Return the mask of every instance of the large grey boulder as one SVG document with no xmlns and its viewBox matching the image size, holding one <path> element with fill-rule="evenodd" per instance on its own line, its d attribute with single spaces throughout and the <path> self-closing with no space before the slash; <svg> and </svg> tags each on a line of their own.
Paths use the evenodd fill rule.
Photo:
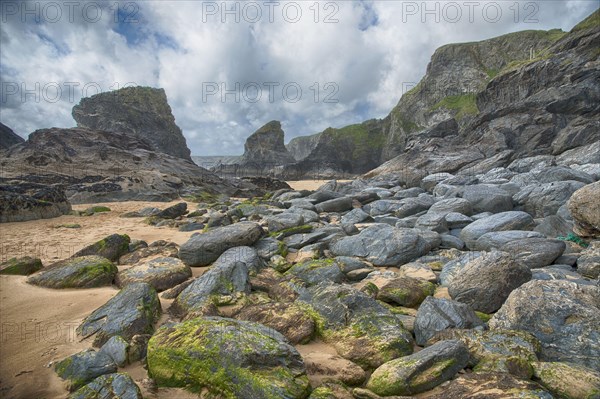
<svg viewBox="0 0 600 399">
<path fill-rule="evenodd" d="M 301 213 L 295 213 L 285 212 L 283 213 L 266 217 L 265 219 L 268 225 L 269 233 L 277 232 L 283 230 L 303 225 L 305 223 L 304 218 Z"/>
<path fill-rule="evenodd" d="M 117 262 L 121 256 L 129 252 L 129 245 L 131 241 L 129 236 L 125 234 L 121 235 L 117 234 L 112 234 L 95 243 L 85 247 L 74 254 L 73 257 L 77 257 L 95 255 L 106 258 L 113 262 Z"/>
<path fill-rule="evenodd" d="M 467 365 L 469 358 L 469 353 L 466 346 L 459 340 L 448 340 L 439 342 L 412 355 L 393 360 L 382 365 L 373 372 L 367 384 L 367 388 L 379 395 L 386 397 L 394 395 L 412 395 L 427 391 L 452 378 Z"/>
<path fill-rule="evenodd" d="M 315 259 L 296 264 L 289 269 L 285 274 L 296 277 L 303 281 L 310 286 L 318 284 L 324 281 L 331 281 L 336 283 L 340 283 L 344 280 L 344 276 L 338 264 L 335 260 L 327 259 Z"/>
<path fill-rule="evenodd" d="M 550 215 L 554 215 L 558 212 L 559 208 L 567 202 L 574 192 L 586 185 L 577 181 L 560 181 L 551 183 L 529 185 L 525 187 L 512 197 L 518 209 L 525 211 L 536 217 L 542 218 Z"/>
<path fill-rule="evenodd" d="M 180 248 L 179 253 L 179 257 L 183 262 L 189 266 L 205 266 L 215 261 L 223 253 L 230 248 L 241 246 L 251 246 L 260 238 L 263 233 L 262 229 L 257 223 L 251 222 L 240 222 L 232 225 L 210 229 L 205 233 L 194 235 L 185 243 Z"/>
<path fill-rule="evenodd" d="M 432 243 L 422 237 L 415 230 L 407 229 L 398 229 L 385 224 L 376 224 L 363 230 L 357 235 L 343 238 L 330 244 L 330 251 L 336 256 L 352 256 L 362 258 L 372 263 L 376 266 L 399 266 L 414 260 L 430 251 L 433 248 Z"/>
<path fill-rule="evenodd" d="M 484 253 L 477 251 L 470 251 L 465 253 L 456 259 L 450 261 L 443 265 L 442 270 L 439 275 L 439 279 L 440 285 L 444 286 L 448 286 L 458 273 L 469 263 L 480 256 Z"/>
<path fill-rule="evenodd" d="M 54 365 L 54 369 L 60 378 L 66 381 L 66 386 L 69 391 L 74 391 L 99 376 L 106 374 L 117 372 L 117 365 L 113 362 L 112 358 L 103 352 L 97 352 L 92 349 L 88 349 L 68 357 L 58 362 Z"/>
<path fill-rule="evenodd" d="M 464 215 L 469 216 L 473 214 L 473 207 L 470 201 L 466 199 L 462 198 L 446 198 L 448 199 L 443 199 L 435 203 L 429 208 L 428 213 L 440 213 L 446 215 L 453 212 L 460 213 Z"/>
<path fill-rule="evenodd" d="M 510 242 L 502 246 L 500 250 L 511 254 L 515 260 L 519 261 L 531 269 L 543 267 L 553 264 L 556 259 L 562 255 L 566 248 L 565 242 L 557 239 L 537 238 L 527 238 Z"/>
<path fill-rule="evenodd" d="M 510 211 L 513 209 L 513 202 L 510 193 L 493 185 L 485 184 L 475 185 L 465 186 L 462 192 L 462 198 L 468 200 L 472 205 L 474 213 L 487 212 L 496 213 Z"/>
<path fill-rule="evenodd" d="M 585 184 L 590 184 L 594 182 L 594 178 L 587 173 L 564 166 L 552 166 L 554 167 L 545 168 L 535 174 L 536 179 L 541 183 L 549 183 L 561 181 L 579 181 Z"/>
<path fill-rule="evenodd" d="M 258 271 L 263 264 L 255 249 L 250 247 L 235 247 L 226 251 L 215 261 L 210 270 L 196 279 L 180 293 L 170 308 L 171 312 L 181 317 L 191 318 L 196 315 L 203 315 L 209 313 L 212 302 L 212 296 L 221 296 L 231 298 L 228 300 L 235 300 L 236 295 L 250 292 L 249 273 Z"/>
<path fill-rule="evenodd" d="M 111 285 L 118 271 L 117 267 L 107 259 L 99 256 L 92 255 L 65 259 L 42 269 L 38 272 L 29 276 L 27 283 L 49 288 L 90 288 L 102 286 Z"/>
<path fill-rule="evenodd" d="M 183 282 L 192 276 L 192 272 L 189 266 L 185 265 L 181 260 L 171 257 L 160 257 L 134 266 L 118 273 L 115 280 L 116 285 L 122 288 L 127 285 L 139 282 L 146 282 L 159 292 L 169 289 Z"/>
<path fill-rule="evenodd" d="M 507 329 L 528 331 L 532 334 L 541 342 L 542 348 L 540 359 L 544 361 L 561 361 L 572 362 L 596 369 L 600 369 L 600 291 L 597 287 L 561 280 L 544 281 L 540 280 L 532 280 L 513 291 L 502 307 L 494 316 L 489 323 L 491 329 Z"/>
<path fill-rule="evenodd" d="M 512 258 L 511 254 L 503 252 L 496 251 L 485 254 L 470 262 L 458 272 L 448 287 L 448 292 L 454 300 L 465 303 L 475 310 L 487 313 L 492 313 L 499 309 L 512 291 L 531 279 L 532 274 L 528 267 Z"/>
<path fill-rule="evenodd" d="M 422 346 L 437 333 L 444 330 L 454 328 L 459 328 L 468 329 L 483 325 L 483 323 L 468 305 L 455 301 L 441 298 L 427 297 L 418 309 L 414 325 L 414 331 L 417 344 Z"/>
<path fill-rule="evenodd" d="M 100 376 L 70 395 L 68 399 L 127 399 L 143 399 L 140 389 L 129 375 L 122 373 L 113 373 Z"/>
<path fill-rule="evenodd" d="M 533 219 L 528 213 L 519 211 L 511 211 L 507 212 L 503 212 L 479 219 L 465 227 L 460 233 L 460 237 L 465 243 L 469 249 L 474 248 L 476 241 L 483 235 L 490 232 L 513 230 L 530 230 L 533 224 Z"/>
<path fill-rule="evenodd" d="M 158 218 L 165 219 L 174 219 L 187 213 L 187 203 L 183 202 L 176 204 L 165 209 L 160 211 L 154 215 Z"/>
<path fill-rule="evenodd" d="M 100 347 L 112 337 L 118 335 L 129 341 L 136 334 L 152 334 L 154 330 L 154 323 L 158 321 L 161 311 L 161 306 L 156 292 L 148 283 L 136 283 L 127 286 L 105 304 L 98 308 L 82 321 L 75 332 L 85 338 L 94 335 L 94 346 Z"/>
<path fill-rule="evenodd" d="M 490 251 L 494 249 L 498 249 L 509 243 L 534 238 L 543 239 L 544 235 L 538 232 L 519 230 L 508 230 L 506 231 L 490 232 L 479 237 L 472 247 L 473 250 L 482 251 Z"/>
<path fill-rule="evenodd" d="M 356 208 L 343 215 L 341 219 L 341 224 L 353 224 L 360 223 L 366 221 L 372 221 L 372 217 L 360 208 Z"/>
<path fill-rule="evenodd" d="M 600 182 L 588 185 L 578 190 L 573 194 L 568 203 L 568 208 L 575 222 L 574 232 L 580 236 L 591 237 L 600 237 L 600 205 L 598 199 L 600 196 Z"/>
<path fill-rule="evenodd" d="M 217 317 L 200 317 L 177 324 L 166 325 L 160 328 L 149 341 L 147 359 L 149 373 L 159 386 L 188 388 L 197 391 L 205 388 L 211 396 L 238 398 L 278 398 L 303 399 L 307 397 L 310 391 L 310 386 L 302 358 L 296 349 L 278 332 L 257 323 Z"/>
<path fill-rule="evenodd" d="M 352 209 L 352 198 L 348 197 L 341 197 L 321 202 L 316 205 L 317 212 L 342 212 L 347 211 Z"/>
</svg>

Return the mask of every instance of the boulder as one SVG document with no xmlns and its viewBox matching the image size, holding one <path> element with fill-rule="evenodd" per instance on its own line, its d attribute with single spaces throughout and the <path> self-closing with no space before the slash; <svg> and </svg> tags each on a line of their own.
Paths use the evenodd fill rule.
<svg viewBox="0 0 600 399">
<path fill-rule="evenodd" d="M 301 399 L 306 397 L 310 391 L 310 386 L 302 359 L 296 349 L 287 342 L 283 335 L 258 323 L 215 317 L 200 317 L 177 324 L 164 325 L 149 340 L 147 360 L 149 373 L 159 386 L 186 388 L 198 392 L 203 389 L 207 390 L 209 395 L 242 398 L 280 398 Z"/>
<path fill-rule="evenodd" d="M 332 259 L 311 259 L 311 260 L 296 264 L 289 269 L 285 274 L 297 277 L 305 283 L 310 286 L 318 284 L 324 281 L 330 281 L 336 283 L 340 283 L 344 280 L 344 275 L 336 261 Z"/>
<path fill-rule="evenodd" d="M 495 251 L 483 255 L 465 265 L 454 278 L 448 287 L 449 295 L 455 300 L 469 305 L 472 309 L 486 313 L 491 313 L 497 311 L 508 297 L 512 291 L 530 280 L 532 275 L 528 267 L 512 258 L 511 254 L 503 252 Z"/>
<path fill-rule="evenodd" d="M 84 248 L 75 253 L 72 257 L 78 257 L 92 255 L 100 256 L 108 259 L 113 262 L 118 261 L 121 256 L 129 252 L 130 237 L 125 234 L 121 235 L 117 234 L 112 234 L 99 241 Z"/>
<path fill-rule="evenodd" d="M 467 199 L 461 198 L 446 198 L 448 199 L 443 199 L 435 203 L 429 208 L 428 213 L 433 213 L 446 215 L 454 212 L 469 216 L 473 214 L 473 207 L 471 203 Z"/>
<path fill-rule="evenodd" d="M 103 353 L 109 356 L 117 366 L 122 367 L 126 365 L 128 361 L 128 357 L 129 343 L 120 336 L 116 335 L 111 337 L 100 349 L 99 352 Z"/>
<path fill-rule="evenodd" d="M 439 279 L 440 285 L 444 286 L 448 286 L 457 274 L 470 262 L 477 258 L 483 254 L 482 252 L 473 251 L 469 251 L 458 258 L 450 261 L 443 265 L 441 273 L 439 275 Z"/>
<path fill-rule="evenodd" d="M 303 225 L 305 223 L 303 215 L 299 213 L 284 212 L 284 213 L 266 217 L 265 219 L 268 225 L 269 233 L 272 233 Z"/>
<path fill-rule="evenodd" d="M 143 399 L 140 389 L 129 375 L 122 373 L 113 373 L 101 376 L 89 383 L 70 395 L 67 399 L 97 399 L 101 398 L 122 399 Z"/>
<path fill-rule="evenodd" d="M 160 302 L 155 290 L 147 283 L 136 283 L 127 286 L 105 304 L 98 308 L 82 321 L 75 332 L 85 338 L 95 335 L 93 345 L 99 347 L 106 343 L 111 337 L 118 335 L 127 340 L 131 340 L 134 335 L 143 334 L 150 334 L 154 332 L 154 323 L 158 321 L 161 311 Z"/>
<path fill-rule="evenodd" d="M 517 206 L 517 209 L 525 211 L 538 218 L 554 215 L 558 212 L 559 208 L 567 202 L 573 193 L 586 184 L 576 181 L 561 181 L 559 182 L 539 184 L 538 183 L 526 186 L 513 196 L 513 200 Z"/>
<path fill-rule="evenodd" d="M 562 362 L 532 362 L 534 372 L 534 376 L 544 388 L 557 397 L 566 398 L 595 398 L 600 396 L 600 371 L 591 369 L 580 365 Z"/>
<path fill-rule="evenodd" d="M 66 386 L 69 391 L 74 391 L 91 381 L 97 377 L 106 374 L 117 372 L 117 365 L 113 362 L 112 358 L 103 352 L 97 352 L 92 349 L 88 349 L 68 357 L 58 362 L 54 365 L 54 369 L 60 378 L 66 381 Z"/>
<path fill-rule="evenodd" d="M 367 388 L 381 396 L 404 395 L 412 395 L 427 391 L 452 378 L 468 364 L 469 354 L 466 347 L 460 340 L 449 340 L 439 342 L 412 355 L 390 361 L 382 365 L 373 372 L 367 384 Z"/>
<path fill-rule="evenodd" d="M 512 230 L 529 230 L 533 224 L 533 219 L 528 213 L 517 211 L 511 211 L 509 212 L 504 212 L 481 218 L 470 224 L 463 229 L 460 234 L 460 238 L 464 241 L 468 248 L 473 248 L 478 238 L 487 233 L 492 232 Z"/>
<path fill-rule="evenodd" d="M 597 287 L 561 280 L 544 281 L 540 280 L 532 280 L 513 291 L 502 307 L 489 322 L 490 329 L 500 329 L 523 330 L 531 333 L 541 342 L 542 348 L 540 359 L 544 361 L 563 361 L 575 363 L 595 369 L 600 369 L 600 292 Z"/>
<path fill-rule="evenodd" d="M 44 268 L 40 259 L 27 256 L 19 258 L 12 258 L 0 264 L 0 274 L 7 275 L 29 275 L 38 271 Z"/>
<path fill-rule="evenodd" d="M 235 301 L 240 294 L 246 294 L 250 292 L 249 273 L 258 271 L 262 265 L 261 261 L 255 249 L 248 247 L 235 247 L 227 250 L 215 261 L 210 270 L 197 278 L 179 294 L 169 310 L 180 317 L 191 318 L 195 316 L 209 313 L 213 302 L 213 297 L 222 297 L 222 301 Z"/>
<path fill-rule="evenodd" d="M 316 206 L 317 211 L 321 213 L 322 212 L 342 212 L 347 211 L 352 209 L 352 198 L 348 197 L 341 197 L 318 203 Z"/>
<path fill-rule="evenodd" d="M 326 342 L 334 346 L 339 355 L 358 364 L 364 368 L 375 368 L 392 359 L 412 353 L 413 349 L 413 338 L 391 311 L 366 294 L 348 285 L 333 284 L 325 282 L 301 291 L 298 301 L 304 306 L 308 306 L 315 320 L 317 328 L 317 335 Z"/>
<path fill-rule="evenodd" d="M 211 229 L 204 233 L 192 236 L 189 240 L 180 247 L 179 253 L 179 257 L 187 266 L 205 266 L 215 261 L 222 254 L 227 250 L 234 247 L 253 245 L 261 236 L 263 232 L 262 228 L 256 223 L 252 222 L 240 222 L 232 225 Z"/>
<path fill-rule="evenodd" d="M 235 315 L 236 319 L 251 321 L 262 324 L 279 332 L 285 336 L 291 344 L 306 344 L 312 339 L 315 329 L 315 325 L 314 321 L 308 312 L 300 307 L 294 304 L 279 302 L 270 302 L 272 303 L 257 304 L 244 307 L 240 312 Z"/>
<path fill-rule="evenodd" d="M 363 222 L 371 221 L 373 220 L 369 214 L 365 212 L 360 208 L 356 208 L 343 215 L 341 219 L 341 224 L 355 224 Z"/>
<path fill-rule="evenodd" d="M 487 212 L 497 213 L 511 211 L 513 208 L 513 200 L 510 193 L 493 185 L 485 184 L 480 184 L 474 185 L 465 186 L 462 192 L 462 198 L 468 201 L 472 205 L 474 213 Z"/>
<path fill-rule="evenodd" d="M 433 296 L 435 289 L 435 285 L 425 280 L 404 276 L 389 281 L 380 287 L 377 297 L 377 299 L 402 306 L 409 307 L 417 307 L 428 296 Z"/>
<path fill-rule="evenodd" d="M 598 279 L 600 275 L 600 242 L 594 242 L 584 251 L 580 255 L 577 260 L 577 271 L 585 277 L 593 279 Z"/>
<path fill-rule="evenodd" d="M 99 256 L 92 255 L 70 258 L 53 264 L 30 276 L 27 281 L 28 283 L 49 288 L 90 288 L 108 285 L 111 285 L 118 271 L 117 267 L 107 259 Z"/>
<path fill-rule="evenodd" d="M 600 197 L 600 181 L 581 188 L 573 193 L 568 204 L 569 210 L 575 222 L 574 232 L 580 236 L 589 237 L 600 237 L 600 204 L 598 200 Z"/>
<path fill-rule="evenodd" d="M 455 301 L 441 298 L 427 297 L 418 309 L 414 325 L 414 331 L 417 345 L 423 345 L 438 332 L 452 328 L 464 328 L 468 329 L 483 325 L 483 323 L 468 305 Z"/>
<path fill-rule="evenodd" d="M 520 230 L 507 230 L 509 231 L 490 232 L 485 234 L 478 238 L 476 242 L 473 244 L 472 249 L 478 251 L 489 251 L 502 248 L 506 244 L 514 242 L 519 242 L 523 240 L 534 238 L 544 238 L 543 234 L 537 232 Z"/>
<path fill-rule="evenodd" d="M 182 202 L 164 209 L 154 215 L 156 218 L 165 219 L 175 219 L 186 214 L 187 212 L 187 203 Z"/>
<path fill-rule="evenodd" d="M 116 285 L 122 288 L 127 285 L 140 282 L 144 282 L 150 284 L 156 291 L 160 292 L 173 287 L 183 282 L 192 276 L 191 269 L 180 260 L 172 257 L 159 257 L 119 272 L 116 277 L 115 281 Z"/>
<path fill-rule="evenodd" d="M 535 238 L 527 238 L 510 242 L 502 246 L 500 250 L 511 254 L 513 258 L 531 269 L 547 266 L 553 264 L 556 259 L 562 255 L 566 248 L 565 242 L 557 239 Z"/>
<path fill-rule="evenodd" d="M 432 248 L 431 244 L 421 237 L 416 231 L 407 229 L 399 229 L 383 224 L 378 224 L 369 227 L 363 230 L 357 235 L 344 238 L 334 242 L 330 246 L 331 252 L 336 256 L 352 256 L 362 258 L 370 262 L 376 266 L 399 266 L 414 260 L 430 251 Z"/>
</svg>

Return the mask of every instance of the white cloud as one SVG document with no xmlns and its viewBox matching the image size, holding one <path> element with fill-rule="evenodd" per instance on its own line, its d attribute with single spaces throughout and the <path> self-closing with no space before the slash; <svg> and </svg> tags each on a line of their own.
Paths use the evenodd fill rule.
<svg viewBox="0 0 600 399">
<path fill-rule="evenodd" d="M 265 2 L 227 3 L 228 9 L 236 5 L 254 17 L 255 5 L 261 5 L 262 16 L 257 23 L 236 22 L 233 14 L 206 15 L 209 10 L 223 11 L 222 3 L 186 1 L 124 2 L 120 4 L 119 23 L 115 23 L 115 6 L 102 6 L 102 20 L 93 22 L 80 11 L 86 5 L 93 10 L 98 3 L 81 3 L 70 22 L 64 2 L 62 18 L 55 23 L 34 23 L 32 15 L 19 15 L 23 8 L 48 3 L 30 2 L 3 2 L 0 63 L 2 86 L 2 105 L 0 120 L 23 136 L 38 128 L 74 126 L 70 109 L 80 100 L 85 84 L 90 96 L 99 86 L 104 92 L 131 83 L 165 88 L 177 122 L 185 134 L 192 153 L 197 155 L 240 154 L 246 137 L 254 130 L 272 119 L 282 120 L 288 142 L 294 136 L 316 133 L 329 126 L 338 127 L 375 117 L 384 117 L 396 103 L 406 87 L 420 79 L 435 48 L 450 42 L 479 40 L 522 29 L 570 28 L 598 6 L 592 1 L 542 2 L 521 1 L 516 8 L 513 2 L 482 1 L 474 8 L 473 21 L 469 21 L 469 9 L 463 1 L 419 2 L 393 1 L 325 2 L 279 2 L 270 23 Z M 287 83 L 292 97 L 299 86 L 303 96 L 297 103 L 282 98 L 282 89 Z M 221 88 L 234 89 L 237 83 L 243 89 L 238 100 L 233 93 L 221 98 Z M 62 98 L 58 101 L 49 101 L 56 85 L 62 88 Z M 457 8 L 463 13 L 456 23 L 447 22 Z M 39 86 L 37 102 L 33 94 L 23 96 L 23 88 L 36 91 L 36 82 Z M 295 16 L 296 4 L 301 7 L 302 15 L 296 23 L 289 22 Z M 136 23 L 122 21 L 125 15 L 134 10 Z M 424 13 L 423 4 L 430 10 L 437 8 L 440 21 L 436 23 L 434 13 Z M 492 22 L 497 3 L 503 13 L 497 22 Z M 334 92 L 338 103 L 325 103 L 324 98 Z M 220 89 L 214 96 L 202 94 L 215 85 Z M 270 100 L 268 82 L 278 83 Z M 79 83 L 69 99 L 69 82 Z M 256 102 L 247 101 L 257 97 L 256 87 L 261 87 L 261 99 Z M 323 23 L 328 15 L 339 22 Z"/>
</svg>

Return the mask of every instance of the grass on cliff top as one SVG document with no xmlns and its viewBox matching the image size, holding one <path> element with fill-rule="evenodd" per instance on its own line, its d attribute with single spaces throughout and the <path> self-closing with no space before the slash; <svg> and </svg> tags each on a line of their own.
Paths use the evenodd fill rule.
<svg viewBox="0 0 600 399">
<path fill-rule="evenodd" d="M 479 113 L 479 111 L 476 102 L 476 96 L 473 92 L 468 94 L 458 95 L 452 96 L 448 96 L 443 99 L 436 104 L 431 108 L 432 111 L 441 108 L 445 108 L 449 110 L 453 110 L 457 111 L 455 117 L 458 121 L 468 115 L 475 115 Z"/>
<path fill-rule="evenodd" d="M 363 124 L 356 124 L 337 129 L 331 129 L 330 133 L 332 137 L 333 144 L 342 148 L 344 143 L 349 141 L 353 143 L 352 155 L 352 159 L 360 159 L 371 154 L 376 153 L 383 148 L 385 139 L 381 133 L 377 134 L 369 134 L 367 127 Z"/>
<path fill-rule="evenodd" d="M 588 17 L 574 27 L 571 31 L 572 32 L 576 32 L 592 28 L 596 28 L 600 27 L 600 9 L 598 9 Z"/>
</svg>

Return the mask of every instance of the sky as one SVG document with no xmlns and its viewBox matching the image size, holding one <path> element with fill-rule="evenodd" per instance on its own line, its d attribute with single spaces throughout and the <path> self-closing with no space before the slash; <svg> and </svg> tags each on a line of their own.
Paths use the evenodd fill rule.
<svg viewBox="0 0 600 399">
<path fill-rule="evenodd" d="M 317 133 L 328 127 L 340 127 L 387 115 L 403 94 L 420 80 L 435 49 L 443 44 L 481 40 L 519 30 L 560 28 L 567 31 L 599 7 L 599 0 L 487 1 L 204 1 L 4 1 L 0 2 L 0 121 L 25 138 L 38 128 L 76 126 L 70 111 L 83 97 L 124 87 L 138 85 L 164 88 L 177 123 L 182 130 L 193 155 L 241 155 L 246 137 L 270 120 L 281 120 L 286 143 L 294 137 Z"/>
</svg>

